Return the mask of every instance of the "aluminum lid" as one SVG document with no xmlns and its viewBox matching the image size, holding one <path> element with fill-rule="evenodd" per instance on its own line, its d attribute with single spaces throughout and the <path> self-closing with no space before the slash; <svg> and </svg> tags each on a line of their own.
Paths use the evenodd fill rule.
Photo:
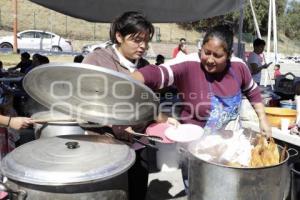
<svg viewBox="0 0 300 200">
<path fill-rule="evenodd" d="M 24 88 L 29 95 L 34 99 L 51 110 L 55 110 L 70 115 L 74 118 L 101 124 L 105 125 L 109 124 L 114 125 L 132 125 L 147 121 L 153 120 L 157 110 L 158 99 L 151 89 L 125 74 L 101 67 L 87 64 L 69 63 L 57 64 L 48 64 L 40 66 L 30 71 L 24 78 L 23 82 Z"/>
<path fill-rule="evenodd" d="M 135 152 L 126 145 L 108 136 L 94 135 L 71 135 L 48 138 L 42 138 L 25 144 L 17 148 L 3 158 L 1 165 L 1 172 L 4 176 L 17 181 L 39 185 L 55 185 L 53 186 L 79 184 L 94 181 L 106 180 L 123 173 L 131 167 L 135 160 Z"/>
<path fill-rule="evenodd" d="M 78 124 L 78 122 L 76 121 L 70 116 L 63 113 L 52 110 L 53 111 L 45 111 L 37 112 L 30 117 L 34 120 L 43 121 L 45 122 L 43 123 L 52 124 L 59 124 L 63 125 L 72 124 Z M 38 121 L 37 123 L 39 123 Z M 48 121 L 50 122 L 47 122 Z"/>
</svg>

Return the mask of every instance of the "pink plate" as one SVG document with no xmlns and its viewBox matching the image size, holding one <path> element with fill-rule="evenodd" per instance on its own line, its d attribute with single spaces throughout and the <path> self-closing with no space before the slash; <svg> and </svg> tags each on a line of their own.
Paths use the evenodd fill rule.
<svg viewBox="0 0 300 200">
<path fill-rule="evenodd" d="M 149 125 L 146 130 L 146 134 L 148 135 L 159 136 L 164 139 L 163 140 L 162 143 L 175 143 L 172 140 L 168 139 L 165 135 L 165 130 L 170 127 L 173 126 L 167 123 L 154 123 L 150 125 Z"/>
</svg>

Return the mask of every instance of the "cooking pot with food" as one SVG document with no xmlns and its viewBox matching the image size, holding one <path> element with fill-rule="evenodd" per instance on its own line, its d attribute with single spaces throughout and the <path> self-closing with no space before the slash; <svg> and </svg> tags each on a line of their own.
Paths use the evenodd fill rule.
<svg viewBox="0 0 300 200">
<path fill-rule="evenodd" d="M 1 163 L 1 174 L 9 179 L 6 183 L 1 183 L 0 190 L 6 191 L 11 195 L 11 199 L 15 199 L 38 200 L 42 199 L 49 200 L 64 200 L 68 199 L 81 200 L 116 199 L 127 199 L 128 184 L 127 181 L 127 170 L 131 167 L 135 160 L 135 152 L 126 145 L 108 136 L 92 135 L 78 135 L 72 136 L 61 136 L 49 138 L 42 138 L 25 144 L 17 148 L 3 159 Z"/>
<path fill-rule="evenodd" d="M 85 131 L 76 120 L 72 119 L 71 116 L 66 115 L 60 112 L 52 111 L 44 111 L 42 112 L 38 112 L 32 115 L 31 118 L 37 122 L 34 125 L 35 138 L 37 139 L 41 137 L 41 138 L 46 137 L 52 137 L 62 135 L 84 135 Z"/>
<path fill-rule="evenodd" d="M 189 200 L 202 200 L 223 199 L 228 200 L 251 199 L 276 200 L 281 200 L 287 197 L 289 189 L 289 170 L 287 162 L 290 156 L 289 152 L 278 146 L 280 155 L 285 155 L 285 159 L 278 164 L 270 166 L 254 168 L 246 167 L 236 167 L 219 164 L 201 159 L 197 155 L 197 142 L 189 144 L 188 148 L 189 162 Z"/>
</svg>

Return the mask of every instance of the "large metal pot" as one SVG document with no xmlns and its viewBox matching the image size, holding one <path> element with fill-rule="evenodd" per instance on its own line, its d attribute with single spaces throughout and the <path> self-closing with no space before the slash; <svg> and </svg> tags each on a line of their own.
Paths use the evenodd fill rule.
<svg viewBox="0 0 300 200">
<path fill-rule="evenodd" d="M 189 162 L 189 200 L 220 200 L 218 199 L 226 200 L 254 199 L 261 200 L 281 200 L 287 198 L 289 187 L 289 170 L 287 162 L 290 156 L 289 151 L 285 151 L 286 159 L 277 165 L 267 167 L 255 168 L 240 168 L 227 166 L 202 160 L 197 157 L 197 143 L 193 143 L 188 146 Z M 281 146 L 279 151 L 282 151 Z"/>
<path fill-rule="evenodd" d="M 35 137 L 36 139 L 46 137 L 52 137 L 62 135 L 84 135 L 85 131 L 80 125 L 77 121 L 54 121 L 56 120 L 48 122 L 36 123 L 34 125 L 34 129 Z M 67 119 L 71 118 L 71 117 L 62 113 L 54 111 L 45 111 L 41 112 L 37 112 L 30 117 L 35 120 L 41 120 L 46 119 L 44 120 L 57 119 Z"/>
<path fill-rule="evenodd" d="M 43 138 L 25 144 L 19 147 L 10 153 L 2 160 L 1 167 L 1 173 L 8 178 L 8 182 L 0 184 L 0 189 L 8 191 L 11 195 L 11 199 L 42 200 L 67 200 L 71 200 L 127 199 L 128 184 L 127 177 L 127 171 L 135 161 L 135 152 L 126 145 L 114 139 L 107 136 L 93 135 L 78 135 L 74 136 L 61 136 L 50 138 Z"/>
</svg>

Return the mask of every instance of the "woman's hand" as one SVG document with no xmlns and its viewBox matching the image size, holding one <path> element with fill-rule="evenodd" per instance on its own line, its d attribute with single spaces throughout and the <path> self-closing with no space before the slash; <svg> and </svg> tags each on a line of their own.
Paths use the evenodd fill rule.
<svg viewBox="0 0 300 200">
<path fill-rule="evenodd" d="M 128 132 L 127 130 L 130 126 L 130 129 L 132 129 L 131 126 L 127 125 L 113 125 L 112 127 L 113 133 L 117 139 L 123 140 L 125 141 L 132 142 L 133 140 L 133 135 Z"/>
<path fill-rule="evenodd" d="M 31 118 L 23 117 L 13 117 L 11 119 L 10 118 L 9 127 L 17 130 L 24 128 L 26 128 L 30 126 L 32 123 L 33 125 L 33 120 L 32 122 Z"/>
<path fill-rule="evenodd" d="M 174 118 L 170 117 L 169 118 L 166 114 L 160 113 L 159 114 L 156 120 L 157 123 L 167 123 L 176 127 L 180 124 L 180 122 Z"/>
<path fill-rule="evenodd" d="M 271 136 L 272 138 L 272 132 L 271 127 L 270 127 L 266 118 L 264 118 L 260 120 L 260 129 L 262 134 L 265 135 L 270 138 Z"/>
<path fill-rule="evenodd" d="M 168 117 L 167 122 L 165 122 L 176 127 L 177 127 L 181 124 L 180 123 L 177 119 L 170 117 Z"/>
<path fill-rule="evenodd" d="M 264 109 L 265 109 L 264 105 L 261 103 L 256 103 L 252 105 L 255 110 L 259 119 L 260 130 L 262 134 L 267 136 L 268 137 L 272 137 L 272 133 L 271 128 L 268 123 Z"/>
</svg>

